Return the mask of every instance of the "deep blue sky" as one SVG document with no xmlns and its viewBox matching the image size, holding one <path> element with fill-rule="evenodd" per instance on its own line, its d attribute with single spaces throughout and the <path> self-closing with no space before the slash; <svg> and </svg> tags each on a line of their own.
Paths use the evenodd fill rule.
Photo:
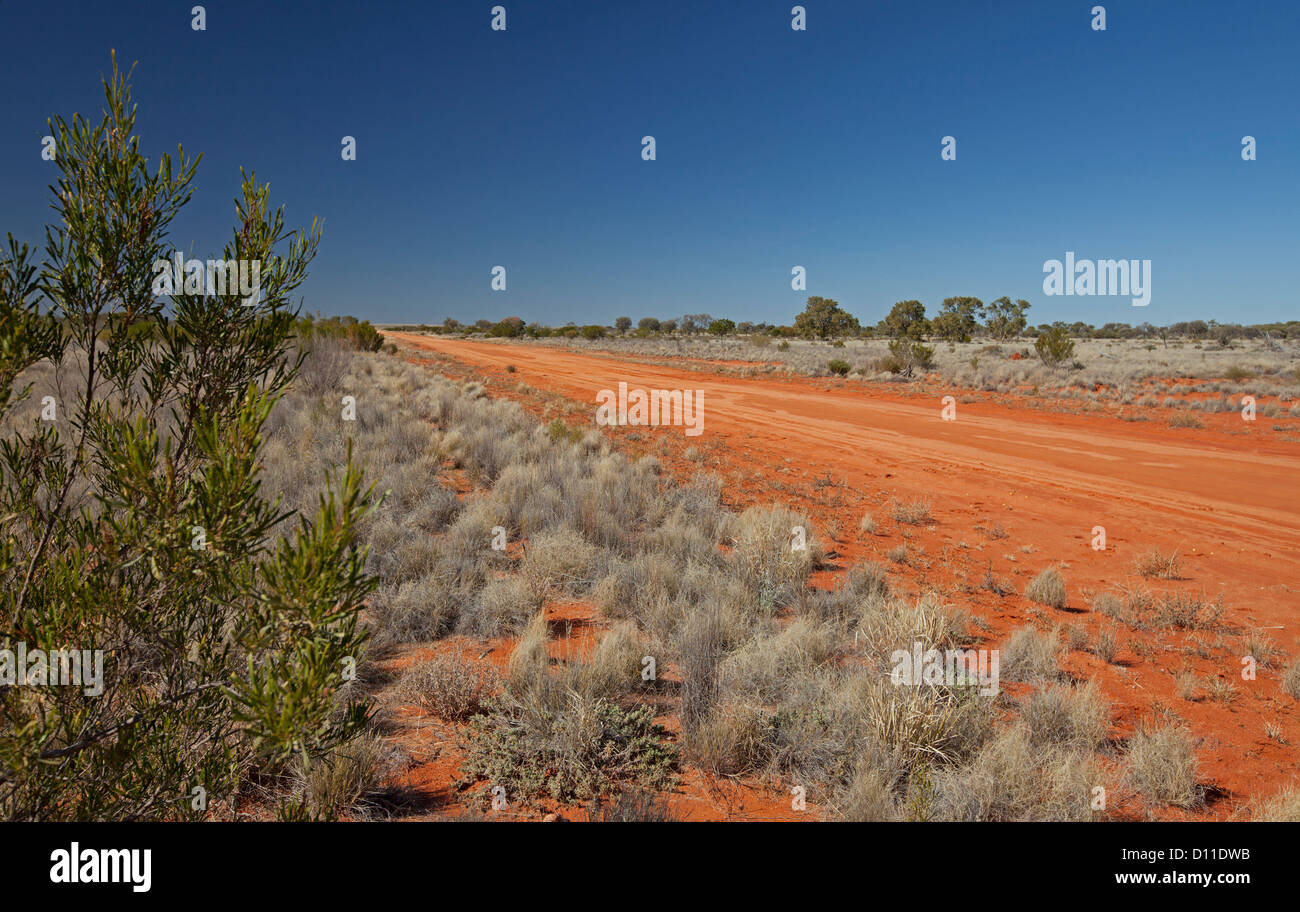
<svg viewBox="0 0 1300 912">
<path fill-rule="evenodd" d="M 48 115 L 99 112 L 110 47 L 136 68 L 134 87 L 146 153 L 204 152 L 194 200 L 173 233 L 175 246 L 208 257 L 229 234 L 240 165 L 267 179 L 293 226 L 323 216 L 326 234 L 305 291 L 307 309 L 386 322 L 517 316 L 549 323 L 702 312 L 738 320 L 789 322 L 809 293 L 831 297 L 872 323 L 896 300 L 919 297 L 933 313 L 946 295 L 1025 297 L 1033 324 L 1057 319 L 1164 323 L 1195 318 L 1248 322 L 1296 318 L 1300 268 L 1300 2 L 1107 1 L 1107 32 L 1090 29 L 1090 1 L 1021 0 L 933 2 L 806 0 L 808 31 L 792 32 L 789 0 L 506 0 L 508 31 L 489 29 L 491 0 L 427 2 L 206 3 L 207 31 L 193 32 L 186 2 L 0 2 L 3 133 L 0 138 L 0 231 L 38 242 L 54 171 L 39 155 Z M 1068 251 L 1083 257 L 1152 259 L 1152 305 L 1134 309 L 1127 298 L 1046 297 L 1041 264 Z M 509 291 L 490 291 L 490 269 L 507 266 Z M 790 268 L 808 268 L 808 291 L 791 291 Z M 957 162 L 940 161 L 942 136 L 957 137 Z M 1258 161 L 1241 161 L 1241 136 L 1258 139 Z M 358 161 L 340 160 L 342 136 L 357 137 Z M 656 136 L 658 160 L 641 161 L 641 136 Z"/>
</svg>

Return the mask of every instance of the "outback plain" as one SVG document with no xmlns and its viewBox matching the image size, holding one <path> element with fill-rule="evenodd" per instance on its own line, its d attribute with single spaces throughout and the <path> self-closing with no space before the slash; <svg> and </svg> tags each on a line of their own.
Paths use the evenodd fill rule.
<svg viewBox="0 0 1300 912">
<path fill-rule="evenodd" d="M 487 853 L 512 858 L 508 824 L 606 822 L 1300 822 L 1300 338 L 1292 281 L 1290 10 L 1192 11 L 1183 4 L 1067 11 L 1042 4 L 871 7 L 835 2 L 775 11 L 730 4 L 573 4 L 528 7 L 267 8 L 6 13 L 6 23 L 74 41 L 20 43 L 13 75 L 33 80 L 0 171 L 16 230 L 0 248 L 0 820 L 49 822 L 476 822 Z M 1117 826 L 1067 845 L 1024 827 L 1051 883 L 1250 883 L 1251 872 L 1182 865 L 1257 861 L 1247 840 L 1169 838 L 1158 860 L 1139 841 L 1171 827 Z M 157 836 L 159 871 L 192 893 L 193 839 L 301 874 L 338 829 L 260 826 L 246 842 L 219 826 Z M 20 835 L 54 885 L 145 879 L 151 851 L 72 836 L 54 850 Z M 431 848 L 383 826 L 350 867 L 364 871 Z M 901 875 L 932 857 L 889 835 Z M 1109 115 L 1085 130 L 1066 113 L 1082 97 Z M 343 876 L 284 880 L 333 892 Z M 565 859 L 586 853 L 523 837 Z"/>
<path fill-rule="evenodd" d="M 390 743 L 407 753 L 384 785 L 405 795 L 402 816 L 486 815 L 506 818 L 857 819 L 1244 819 L 1295 814 L 1297 714 L 1294 564 L 1300 551 L 1295 353 L 1275 344 L 1158 348 L 1130 340 L 1080 343 L 1079 358 L 1094 370 L 1044 371 L 1021 344 L 963 343 L 907 378 L 872 371 L 883 342 L 796 342 L 782 351 L 741 340 L 504 340 L 385 330 L 395 355 L 354 355 L 349 371 L 379 371 L 396 395 L 380 421 L 413 436 L 441 493 L 433 523 L 400 487 L 392 511 L 371 532 L 386 578 L 373 599 Z M 929 647 L 1000 650 L 1002 685 L 996 697 L 965 697 L 966 688 L 884 688 L 892 648 Z M 704 428 L 600 426 L 592 419 L 598 390 L 618 385 L 703 391 Z M 645 716 L 641 751 L 619 724 L 583 729 L 585 714 L 614 705 Z M 418 528 L 443 545 L 478 538 L 457 561 L 420 565 Z M 819 368 L 834 357 L 863 365 L 842 376 Z M 790 526 L 808 529 L 808 550 L 789 550 Z M 1254 392 L 1258 417 L 1244 421 L 1240 398 Z M 504 548 L 482 548 L 495 529 Z"/>
</svg>

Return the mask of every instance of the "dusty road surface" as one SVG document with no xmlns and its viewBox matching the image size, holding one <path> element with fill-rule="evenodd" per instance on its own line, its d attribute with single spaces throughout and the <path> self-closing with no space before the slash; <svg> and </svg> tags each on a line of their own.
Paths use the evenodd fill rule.
<svg viewBox="0 0 1300 912">
<path fill-rule="evenodd" d="M 1223 798 L 1209 813 L 1222 818 L 1252 795 L 1266 794 L 1300 775 L 1294 744 L 1300 743 L 1298 702 L 1279 691 L 1278 672 L 1296 653 L 1300 627 L 1300 447 L 1261 426 L 1245 431 L 1223 422 L 1199 429 L 1172 429 L 1163 421 L 1133 422 L 988 400 L 958 402 L 956 421 L 942 421 L 940 395 L 964 393 L 931 386 L 923 396 L 888 384 L 805 378 L 747 378 L 719 373 L 715 365 L 685 360 L 665 366 L 618 356 L 504 342 L 480 342 L 404 333 L 385 334 L 409 353 L 437 352 L 497 380 L 502 393 L 521 383 L 589 407 L 593 422 L 598 392 L 616 387 L 703 390 L 703 434 L 688 439 L 680 428 L 605 428 L 609 436 L 664 437 L 704 453 L 704 469 L 722 474 L 732 503 L 794 502 L 831 527 L 839 556 L 883 561 L 887 547 L 902 542 L 921 556 L 892 568 L 921 588 L 941 587 L 952 600 L 988 620 L 994 637 L 1043 615 L 1025 599 L 980 591 L 986 571 L 1011 578 L 1018 594 L 1039 570 L 1056 565 L 1068 581 L 1069 603 L 1064 611 L 1047 609 L 1047 622 L 1082 625 L 1092 636 L 1103 624 L 1117 628 L 1123 656 L 1108 664 L 1083 650 L 1071 653 L 1064 665 L 1076 678 L 1097 677 L 1114 703 L 1117 738 L 1144 718 L 1171 706 L 1200 738 L 1206 777 Z M 1117 626 L 1091 609 L 1097 594 L 1130 592 L 1139 588 L 1224 601 L 1223 623 L 1213 631 L 1137 631 Z M 1232 699 L 1179 700 L 1172 681 L 1180 671 L 1233 684 Z M 1251 634 L 1271 639 L 1279 654 L 1252 681 L 1240 678 L 1242 649 Z M 1179 572 L 1171 579 L 1142 579 L 1134 568 L 1137 557 L 1153 548 L 1179 554 Z M 919 527 L 892 526 L 888 505 L 894 499 L 929 501 L 934 522 Z M 860 535 L 857 526 L 864 509 L 872 511 L 886 535 Z M 832 502 L 816 492 L 831 481 L 845 495 Z M 1092 548 L 1097 526 L 1105 528 L 1106 550 Z M 1283 740 L 1265 735 L 1265 722 L 1277 727 Z"/>
</svg>

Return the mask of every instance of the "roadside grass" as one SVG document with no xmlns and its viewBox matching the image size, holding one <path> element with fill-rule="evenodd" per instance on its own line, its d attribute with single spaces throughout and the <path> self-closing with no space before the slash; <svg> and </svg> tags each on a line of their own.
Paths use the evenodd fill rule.
<svg viewBox="0 0 1300 912">
<path fill-rule="evenodd" d="M 901 687 L 890 675 L 897 652 L 973 649 L 981 630 L 935 592 L 909 597 L 891 587 L 887 566 L 867 562 L 846 569 L 837 588 L 813 588 L 809 580 L 826 559 L 821 537 L 806 514 L 775 504 L 728 509 L 719 477 L 701 472 L 683 484 L 665 476 L 654 456 L 631 459 L 614 452 L 594 429 L 535 418 L 515 403 L 491 399 L 480 384 L 454 382 L 383 355 L 356 355 L 313 381 L 318 392 L 294 391 L 276 422 L 277 461 L 267 469 L 283 483 L 327 465 L 343 444 L 320 418 L 335 395 L 363 386 L 373 392 L 353 431 L 386 503 L 361 531 L 380 581 L 369 610 L 378 650 L 437 641 L 451 634 L 517 638 L 502 675 L 446 655 L 406 670 L 396 695 L 457 726 L 467 751 L 460 784 L 501 786 L 512 805 L 527 805 L 541 798 L 588 804 L 598 819 L 660 819 L 666 812 L 662 794 L 688 765 L 718 775 L 803 784 L 825 817 L 859 820 L 1087 820 L 1099 816 L 1089 806 L 1090 789 L 1106 776 L 1097 762 L 1109 728 L 1109 712 L 1092 686 L 1064 683 L 1059 661 L 1065 650 L 1059 630 L 1018 629 L 1001 647 L 1001 677 L 1035 685 L 1022 699 L 984 695 L 961 681 Z M 586 654 L 552 659 L 546 606 L 566 599 L 590 602 L 604 633 Z M 1140 602 L 1108 596 L 1092 605 L 1121 619 L 1158 620 L 1200 628 L 1212 622 L 1213 606 L 1152 597 Z M 1025 594 L 1046 606 L 1066 605 L 1065 581 L 1051 568 L 1029 584 Z M 904 528 L 934 521 L 929 502 L 891 502 L 887 515 Z M 682 729 L 675 741 L 654 719 L 666 698 Z M 1093 651 L 1112 662 L 1117 649 L 1110 629 L 1100 631 Z M 903 544 L 888 553 L 895 563 L 921 560 L 922 550 Z M 642 676 L 646 656 L 672 683 Z M 868 513 L 858 527 L 866 536 L 880 531 Z M 1074 630 L 1071 649 L 1089 644 Z M 473 485 L 466 493 L 453 468 Z"/>
</svg>

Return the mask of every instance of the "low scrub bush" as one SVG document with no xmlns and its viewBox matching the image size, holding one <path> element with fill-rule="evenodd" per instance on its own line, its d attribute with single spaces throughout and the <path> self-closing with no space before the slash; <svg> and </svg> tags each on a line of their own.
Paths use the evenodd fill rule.
<svg viewBox="0 0 1300 912">
<path fill-rule="evenodd" d="M 397 691 L 401 699 L 417 705 L 444 721 L 460 722 L 479 712 L 484 702 L 499 685 L 496 674 L 490 667 L 469 663 L 456 654 L 442 654 L 429 661 L 416 664 L 406 670 L 399 681 Z"/>
<path fill-rule="evenodd" d="M 1038 336 L 1035 343 L 1035 350 L 1043 364 L 1050 366 L 1058 366 L 1072 359 L 1074 352 L 1075 343 L 1070 339 L 1066 330 L 1060 327 L 1052 327 Z"/>
<path fill-rule="evenodd" d="M 1030 582 L 1025 591 L 1027 597 L 1040 604 L 1056 608 L 1064 608 L 1067 602 L 1067 594 L 1064 580 L 1056 569 L 1049 568 L 1044 570 Z"/>
</svg>

